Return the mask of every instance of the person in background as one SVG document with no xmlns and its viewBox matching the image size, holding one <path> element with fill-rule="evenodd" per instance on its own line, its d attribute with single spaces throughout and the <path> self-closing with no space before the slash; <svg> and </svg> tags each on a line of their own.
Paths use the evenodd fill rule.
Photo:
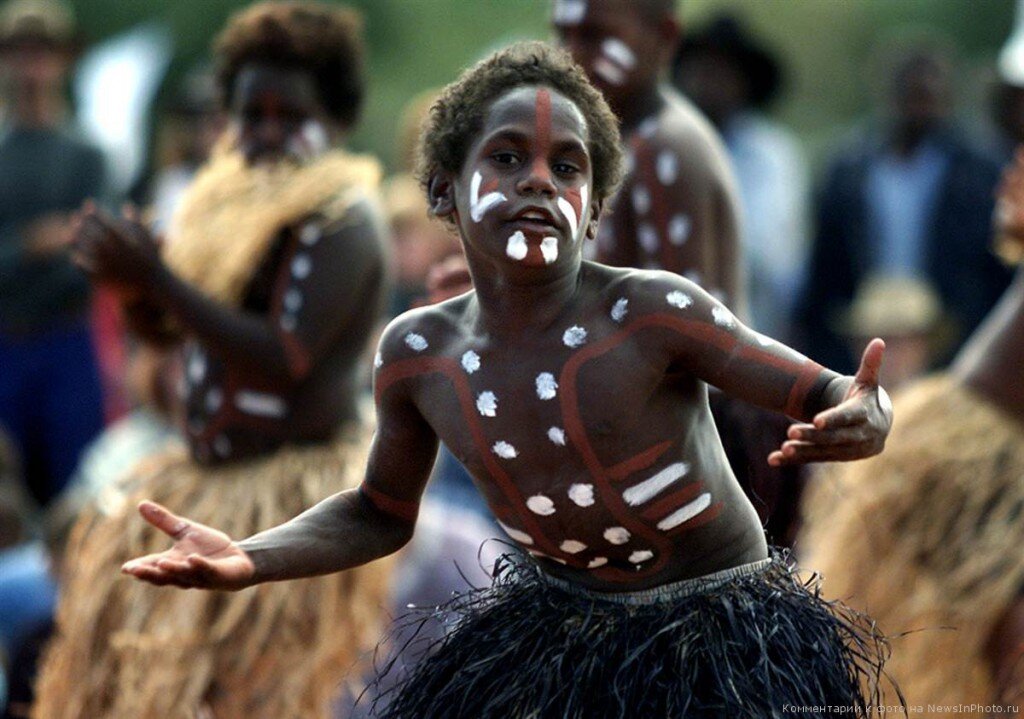
<svg viewBox="0 0 1024 719">
<path fill-rule="evenodd" d="M 10 433 L 23 460 L 27 486 L 36 501 L 45 505 L 67 484 L 84 446 L 104 427 L 104 397 L 89 320 L 90 285 L 70 260 L 70 213 L 89 197 L 104 195 L 104 165 L 100 151 L 71 133 L 64 83 L 79 46 L 70 9 L 58 0 L 9 0 L 0 10 L 0 57 L 4 114 L 0 127 L 0 402 L 0 422 Z"/>
<path fill-rule="evenodd" d="M 800 539 L 805 561 L 823 574 L 825 596 L 842 598 L 856 609 L 867 610 L 892 639 L 892 656 L 887 668 L 902 690 L 908 705 L 959 706 L 968 717 L 1024 716 L 1024 512 L 1024 302 L 1024 155 L 1019 155 L 1000 190 L 997 229 L 1007 262 L 1017 265 L 1014 280 L 997 305 L 961 350 L 949 370 L 905 387 L 893 400 L 900 418 L 882 455 L 856 465 L 824 466 L 807 497 L 805 530 Z M 929 710 L 928 716 L 941 716 L 941 710 Z"/>
<path fill-rule="evenodd" d="M 876 336 L 885 340 L 887 351 L 886 366 L 883 373 L 886 386 L 898 389 L 929 370 L 947 338 L 948 330 L 941 303 L 935 290 L 927 281 L 911 277 L 869 276 L 863 282 L 850 306 L 838 315 L 834 323 L 835 331 L 847 339 L 853 354 L 862 353 L 869 341 Z"/>
<path fill-rule="evenodd" d="M 36 716 L 81 719 L 193 716 L 207 712 L 216 717 L 326 717 L 339 682 L 376 639 L 387 582 L 387 564 L 368 567 L 360 577 L 323 578 L 297 587 L 274 586 L 238 595 L 192 595 L 183 606 L 168 594 L 121 581 L 109 569 L 151 541 L 134 529 L 133 496 L 154 494 L 242 532 L 295 515 L 326 496 L 354 484 L 366 461 L 371 432 L 359 409 L 359 365 L 382 308 L 386 290 L 386 262 L 376 195 L 381 170 L 376 159 L 348 154 L 340 145 L 358 118 L 365 89 L 361 17 L 349 8 L 306 2 L 262 2 L 234 14 L 216 41 L 217 79 L 231 119 L 214 152 L 186 194 L 163 245 L 130 213 L 120 220 L 89 206 L 78 216 L 74 258 L 92 280 L 115 288 L 122 298 L 131 327 L 149 344 L 174 350 L 181 369 L 173 396 L 188 450 L 159 451 L 137 463 L 118 483 L 121 502 L 96 501 L 87 506 L 73 530 L 54 640 L 46 654 L 37 687 Z M 274 636 L 274 651 L 265 651 L 268 636 Z"/>
<path fill-rule="evenodd" d="M 792 132 L 766 115 L 766 108 L 775 100 L 784 82 L 783 70 L 772 51 L 762 46 L 730 15 L 720 15 L 701 28 L 685 34 L 673 64 L 673 83 L 707 116 L 721 134 L 739 184 L 742 209 L 742 237 L 749 289 L 752 326 L 769 336 L 784 339 L 792 336 L 792 315 L 806 258 L 808 172 L 803 150 Z"/>
<path fill-rule="evenodd" d="M 870 274 L 921 278 L 933 284 L 954 328 L 947 352 L 936 360 L 944 363 L 994 304 L 1009 282 L 1009 274 L 990 252 L 989 233 L 1000 163 L 971 145 L 952 125 L 949 118 L 952 95 L 952 67 L 948 54 L 931 42 L 900 46 L 888 60 L 891 67 L 886 80 L 886 112 L 882 119 L 859 133 L 830 161 L 816 205 L 817 224 L 804 290 L 798 307 L 798 321 L 804 336 L 803 349 L 832 366 L 846 370 L 852 368 L 854 358 L 844 340 L 831 328 L 829 319 L 849 305 L 862 281 Z"/>
</svg>

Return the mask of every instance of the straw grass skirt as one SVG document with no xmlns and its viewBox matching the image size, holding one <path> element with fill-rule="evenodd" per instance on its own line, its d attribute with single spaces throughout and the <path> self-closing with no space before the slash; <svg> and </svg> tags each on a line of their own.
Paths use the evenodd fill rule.
<svg viewBox="0 0 1024 719">
<path fill-rule="evenodd" d="M 118 566 L 129 558 L 167 549 L 171 542 L 137 515 L 136 501 L 147 496 L 186 516 L 241 538 L 283 522 L 327 496 L 357 484 L 364 471 L 369 432 L 350 428 L 332 443 L 285 448 L 268 457 L 212 468 L 196 465 L 180 450 L 144 462 L 119 487 L 123 499 L 111 513 L 108 501 L 97 502 L 84 513 L 73 530 L 66 558 L 68 568 L 57 617 L 57 632 L 42 666 L 33 716 L 39 719 L 142 719 L 268 717 L 283 719 L 328 716 L 328 704 L 346 675 L 358 676 L 359 662 L 375 644 L 381 630 L 388 566 L 379 562 L 358 569 L 316 579 L 268 584 L 234 593 L 154 587 L 120 575 Z"/>
</svg>

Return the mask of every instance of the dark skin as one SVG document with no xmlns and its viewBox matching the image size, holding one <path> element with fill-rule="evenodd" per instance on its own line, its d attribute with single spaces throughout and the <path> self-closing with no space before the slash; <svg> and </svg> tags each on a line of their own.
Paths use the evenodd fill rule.
<svg viewBox="0 0 1024 719">
<path fill-rule="evenodd" d="M 1021 362 L 1024 352 L 1024 266 L 1020 266 L 1011 285 L 995 308 L 961 351 L 954 362 L 952 371 L 958 379 L 988 401 L 1024 424 L 1024 373 Z M 1020 688 L 1024 679 L 1024 596 L 1020 596 L 994 628 L 987 649 L 1000 697 L 1008 701 L 1020 699 Z M 999 190 L 996 217 L 996 233 L 1007 242 L 1024 249 L 1024 150 L 1018 150 L 1014 163 L 1006 170 Z"/>
<path fill-rule="evenodd" d="M 627 152 L 627 176 L 597 239 L 596 260 L 613 266 L 663 269 L 692 279 L 742 314 L 745 309 L 740 259 L 738 198 L 728 158 L 713 128 L 694 106 L 662 80 L 680 36 L 679 26 L 673 14 L 652 15 L 628 0 L 586 0 L 582 16 L 565 11 L 564 0 L 555 4 L 553 27 L 558 38 L 601 91 L 622 123 L 623 144 Z"/>
<path fill-rule="evenodd" d="M 340 226 L 328 226 L 313 217 L 283 231 L 249 285 L 241 310 L 212 300 L 173 274 L 161 259 L 158 240 L 130 213 L 118 220 L 89 205 L 79 217 L 75 243 L 75 260 L 97 282 L 114 285 L 129 299 L 130 313 L 142 337 L 153 336 L 169 315 L 181 329 L 187 380 L 183 401 L 189 420 L 188 437 L 194 456 L 202 462 L 226 461 L 262 454 L 284 443 L 321 440 L 332 435 L 341 420 L 355 416 L 357 361 L 374 322 L 384 271 L 379 238 L 367 207 L 356 206 Z M 312 77 L 305 71 L 254 64 L 241 70 L 229 110 L 240 147 L 249 164 L 300 160 L 320 155 L 343 130 L 325 112 Z M 308 273 L 300 277 L 294 270 L 296 261 L 308 263 Z M 235 390 L 247 391 L 249 401 L 239 403 Z"/>
<path fill-rule="evenodd" d="M 171 550 L 127 562 L 122 571 L 155 584 L 236 589 L 260 582 L 340 571 L 395 551 L 411 537 L 418 505 L 440 440 L 464 463 L 510 537 L 535 554 L 545 571 L 589 587 L 615 592 L 646 588 L 764 558 L 768 554 L 756 513 L 731 474 L 708 410 L 705 380 L 761 405 L 788 411 L 803 421 L 793 425 L 791 439 L 768 459 L 776 464 L 861 458 L 880 452 L 892 421 L 876 381 L 884 345 L 873 342 L 857 377 L 841 377 L 742 326 L 720 303 L 691 282 L 672 274 L 608 268 L 581 260 L 581 243 L 596 234 L 603 198 L 589 198 L 592 177 L 584 118 L 573 103 L 547 87 L 514 88 L 494 102 L 459 174 L 435 173 L 429 187 L 432 210 L 457 224 L 477 291 L 400 316 L 385 331 L 374 366 L 378 425 L 363 486 L 331 497 L 290 522 L 240 542 L 148 502 L 139 507 L 144 517 L 176 540 Z"/>
</svg>

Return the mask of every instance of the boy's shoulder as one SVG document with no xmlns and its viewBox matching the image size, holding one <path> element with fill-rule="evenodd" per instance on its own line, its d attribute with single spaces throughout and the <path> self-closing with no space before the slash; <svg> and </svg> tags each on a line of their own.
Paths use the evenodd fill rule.
<svg viewBox="0 0 1024 719">
<path fill-rule="evenodd" d="M 704 289 L 689 279 L 668 271 L 651 269 L 616 268 L 587 262 L 587 269 L 594 285 L 598 287 L 603 300 L 611 303 L 613 320 L 621 322 L 631 315 L 635 318 L 640 315 L 684 309 L 697 305 L 703 305 L 715 301 Z"/>
<path fill-rule="evenodd" d="M 382 333 L 375 362 L 378 368 L 383 362 L 420 356 L 427 353 L 435 355 L 453 341 L 457 341 L 463 335 L 466 312 L 475 293 L 472 291 L 439 303 L 408 310 L 390 321 Z"/>
</svg>

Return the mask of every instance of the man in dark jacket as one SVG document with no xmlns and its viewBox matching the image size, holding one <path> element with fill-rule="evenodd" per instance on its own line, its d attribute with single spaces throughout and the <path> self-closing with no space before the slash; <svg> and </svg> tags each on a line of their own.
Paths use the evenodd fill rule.
<svg viewBox="0 0 1024 719">
<path fill-rule="evenodd" d="M 990 232 L 994 195 L 1000 169 L 997 161 L 974 149 L 946 123 L 950 96 L 950 70 L 946 59 L 933 49 L 916 49 L 907 53 L 896 63 L 889 83 L 890 117 L 860 136 L 830 164 L 816 204 L 817 230 L 798 317 L 805 336 L 804 350 L 827 365 L 845 370 L 853 367 L 854 355 L 842 339 L 830 329 L 836 316 L 851 302 L 858 285 L 870 273 L 924 278 L 934 284 L 954 325 L 953 339 L 942 364 L 985 315 L 1008 284 L 1009 275 L 990 252 Z"/>
</svg>

